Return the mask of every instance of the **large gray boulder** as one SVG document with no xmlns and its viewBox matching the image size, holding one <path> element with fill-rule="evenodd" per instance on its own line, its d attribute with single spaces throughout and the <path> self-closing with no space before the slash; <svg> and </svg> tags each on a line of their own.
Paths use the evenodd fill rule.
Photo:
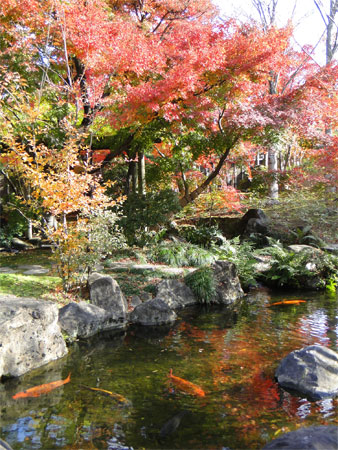
<svg viewBox="0 0 338 450">
<path fill-rule="evenodd" d="M 241 234 L 248 235 L 255 233 L 259 233 L 264 235 L 268 234 L 268 229 L 269 221 L 267 217 L 264 212 L 260 209 L 249 209 L 245 214 L 240 221 L 239 227 L 241 230 Z"/>
<path fill-rule="evenodd" d="M 272 441 L 263 447 L 263 450 L 275 450 L 279 449 L 300 450 L 337 450 L 338 446 L 338 426 L 312 426 L 303 428 L 287 433 L 280 437 Z"/>
<path fill-rule="evenodd" d="M 157 296 L 168 305 L 168 307 L 175 310 L 183 308 L 197 303 L 197 301 L 193 294 L 191 290 L 187 285 L 182 282 L 178 280 L 172 280 L 168 279 L 163 281 L 158 285 Z"/>
<path fill-rule="evenodd" d="M 78 303 L 72 302 L 68 304 L 59 310 L 59 323 L 62 330 L 67 336 L 67 340 L 71 342 L 78 338 L 86 338 L 96 334 L 102 331 L 125 328 L 125 321 L 121 319 L 116 319 L 105 310 L 95 305 L 83 301 Z"/>
<path fill-rule="evenodd" d="M 177 317 L 175 312 L 168 306 L 166 302 L 161 299 L 157 297 L 153 299 L 136 306 L 134 310 L 130 313 L 129 318 L 130 322 L 134 324 L 144 325 L 149 326 L 156 326 L 173 323 Z"/>
<path fill-rule="evenodd" d="M 232 262 L 226 261 L 216 261 L 210 266 L 213 272 L 213 276 L 216 290 L 215 294 L 211 300 L 211 302 L 216 303 L 229 305 L 233 303 L 240 298 L 244 296 L 244 293 L 241 287 L 237 272 L 236 266 Z"/>
<path fill-rule="evenodd" d="M 280 386 L 297 391 L 306 396 L 314 400 L 329 397 L 334 397 L 338 395 L 338 354 L 332 350 L 320 345 L 312 345 L 292 352 L 285 357 L 281 362 L 275 374 Z"/>
<path fill-rule="evenodd" d="M 99 274 L 100 273 L 93 273 L 89 278 L 90 302 L 95 305 L 107 311 L 112 319 L 116 321 L 125 321 L 127 316 L 128 308 L 127 302 L 117 282 L 112 277 Z"/>
<path fill-rule="evenodd" d="M 41 301 L 31 298 L 20 298 L 12 296 L 7 296 L 0 299 L 0 376 L 19 376 L 35 368 L 42 366 L 67 354 L 67 349 L 58 324 L 58 308 L 56 304 L 48 301 Z"/>
</svg>

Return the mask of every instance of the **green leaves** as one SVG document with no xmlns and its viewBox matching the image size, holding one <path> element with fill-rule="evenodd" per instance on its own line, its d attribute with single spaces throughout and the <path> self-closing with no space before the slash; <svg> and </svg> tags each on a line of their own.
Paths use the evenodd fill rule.
<svg viewBox="0 0 338 450">
<path fill-rule="evenodd" d="M 210 303 L 216 292 L 215 284 L 212 271 L 210 267 L 201 267 L 201 268 L 187 275 L 184 280 L 185 282 L 190 288 L 200 303 Z"/>
<path fill-rule="evenodd" d="M 155 262 L 161 262 L 172 266 L 179 267 L 189 266 L 196 267 L 206 264 L 210 264 L 216 260 L 216 256 L 210 251 L 192 244 L 177 242 L 173 243 L 166 241 L 150 249 L 150 258 Z"/>
<path fill-rule="evenodd" d="M 332 289 L 337 281 L 338 264 L 338 260 L 337 256 L 323 252 L 314 248 L 304 249 L 298 252 L 292 251 L 285 248 L 278 242 L 274 242 L 271 246 L 259 251 L 260 254 L 271 256 L 270 262 L 271 266 L 269 270 L 264 273 L 263 278 L 273 281 L 278 286 L 284 286 L 300 288 L 306 286 L 310 286 L 321 289 L 327 286 Z"/>
</svg>

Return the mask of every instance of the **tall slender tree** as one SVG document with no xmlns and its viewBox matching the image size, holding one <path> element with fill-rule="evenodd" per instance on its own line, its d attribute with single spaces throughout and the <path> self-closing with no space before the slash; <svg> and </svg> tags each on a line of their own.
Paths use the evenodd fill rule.
<svg viewBox="0 0 338 450">
<path fill-rule="evenodd" d="M 334 57 L 337 52 L 338 46 L 338 0 L 329 0 L 329 7 L 327 11 L 321 0 L 313 0 L 320 14 L 325 26 L 326 34 L 326 64 L 331 63 Z"/>
</svg>

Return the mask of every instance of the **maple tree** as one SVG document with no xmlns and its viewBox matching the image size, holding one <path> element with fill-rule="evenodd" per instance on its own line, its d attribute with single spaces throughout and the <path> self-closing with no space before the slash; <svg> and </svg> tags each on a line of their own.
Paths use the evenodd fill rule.
<svg viewBox="0 0 338 450">
<path fill-rule="evenodd" d="M 272 26 L 264 30 L 252 23 L 242 25 L 233 20 L 221 22 L 217 18 L 217 11 L 209 0 L 121 1 L 106 0 L 70 1 L 49 0 L 45 1 L 3 0 L 0 7 L 1 61 L 2 72 L 6 75 L 20 73 L 27 86 L 21 85 L 24 101 L 17 102 L 16 95 L 7 95 L 3 100 L 7 123 L 11 123 L 12 133 L 29 147 L 23 135 L 32 130 L 35 139 L 61 153 L 67 138 L 65 129 L 70 124 L 91 143 L 87 133 L 102 136 L 111 133 L 115 148 L 103 159 L 103 166 L 125 152 L 130 174 L 134 173 L 136 162 L 139 167 L 139 192 L 144 193 L 144 155 L 152 157 L 152 166 L 166 167 L 167 174 L 175 175 L 181 186 L 181 202 L 183 206 L 194 200 L 216 179 L 230 154 L 244 141 L 256 143 L 275 138 L 283 129 L 290 129 L 312 145 L 321 141 L 323 125 L 332 127 L 335 123 L 337 98 L 334 92 L 337 68 L 334 64 L 321 70 L 302 54 L 291 51 L 289 45 L 292 28 L 278 29 Z M 90 144 L 84 156 L 87 174 L 94 174 L 98 171 Z M 188 180 L 189 171 L 199 166 L 205 168 L 206 176 Z M 160 142 L 164 146 L 154 155 L 154 144 Z"/>
</svg>

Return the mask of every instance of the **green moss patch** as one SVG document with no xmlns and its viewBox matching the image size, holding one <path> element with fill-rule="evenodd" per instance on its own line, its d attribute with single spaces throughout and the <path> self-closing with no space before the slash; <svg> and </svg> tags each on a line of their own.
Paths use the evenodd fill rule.
<svg viewBox="0 0 338 450">
<path fill-rule="evenodd" d="M 42 295 L 47 293 L 59 286 L 61 282 L 60 278 L 56 277 L 48 276 L 33 276 L 17 274 L 0 274 L 0 294 L 8 294 L 17 296 L 22 297 L 41 297 Z"/>
</svg>

